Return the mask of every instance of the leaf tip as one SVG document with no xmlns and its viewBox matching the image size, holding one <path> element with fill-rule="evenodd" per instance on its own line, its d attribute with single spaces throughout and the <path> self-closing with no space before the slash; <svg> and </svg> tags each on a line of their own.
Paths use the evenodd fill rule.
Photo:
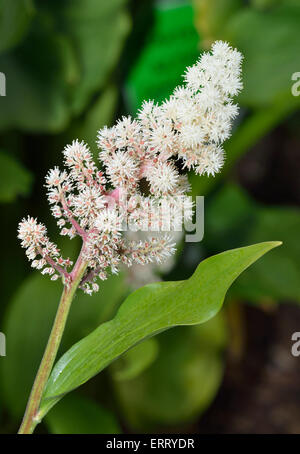
<svg viewBox="0 0 300 454">
<path fill-rule="evenodd" d="M 270 248 L 274 248 L 282 245 L 284 243 L 281 241 L 271 241 L 270 243 L 269 241 L 270 246 L 272 247 Z"/>
</svg>

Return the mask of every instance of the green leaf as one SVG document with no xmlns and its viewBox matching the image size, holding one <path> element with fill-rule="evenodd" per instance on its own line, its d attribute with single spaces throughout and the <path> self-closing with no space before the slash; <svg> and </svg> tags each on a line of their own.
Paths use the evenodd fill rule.
<svg viewBox="0 0 300 454">
<path fill-rule="evenodd" d="M 196 16 L 196 25 L 199 30 L 200 37 L 204 38 L 204 47 L 209 48 L 211 44 L 219 34 L 222 29 L 228 20 L 241 6 L 241 0 L 193 0 Z"/>
<path fill-rule="evenodd" d="M 101 94 L 90 107 L 83 119 L 73 121 L 70 127 L 65 134 L 66 142 L 72 141 L 75 136 L 80 140 L 82 140 L 91 145 L 95 143 L 96 131 L 106 125 L 111 124 L 114 116 L 118 97 L 118 91 L 116 86 L 112 85 L 108 85 L 101 93 Z M 92 145 L 90 150 L 94 151 Z"/>
<path fill-rule="evenodd" d="M 237 185 L 233 184 L 226 184 L 208 201 L 206 208 L 206 229 L 204 242 L 211 254 L 221 249 L 228 249 L 234 247 L 246 241 L 249 232 L 257 222 L 257 204 L 247 195 L 245 191 Z"/>
<path fill-rule="evenodd" d="M 0 52 L 6 51 L 20 42 L 28 30 L 34 11 L 33 0 L 20 0 L 16 1 L 6 0 L 0 0 Z"/>
<path fill-rule="evenodd" d="M 27 195 L 31 188 L 32 179 L 32 175 L 12 156 L 4 152 L 0 151 L 0 203 L 6 203 L 14 201 L 18 195 Z"/>
<path fill-rule="evenodd" d="M 63 30 L 68 37 L 70 39 L 79 63 L 80 73 L 79 78 L 74 87 L 74 91 L 71 104 L 72 109 L 75 114 L 80 113 L 95 92 L 101 88 L 107 80 L 109 74 L 118 60 L 125 39 L 129 31 L 130 25 L 129 17 L 126 8 L 127 0 L 111 0 L 108 2 L 100 2 L 97 0 L 78 0 L 71 2 L 51 1 L 49 5 L 56 20 L 58 28 Z"/>
<path fill-rule="evenodd" d="M 282 301 L 286 300 L 295 301 L 300 303 L 300 246 L 299 242 L 300 220 L 300 210 L 296 208 L 281 207 L 269 207 L 259 206 L 257 213 L 256 222 L 252 229 L 248 232 L 247 241 L 260 241 L 266 238 L 275 238 L 279 235 L 283 242 L 283 247 L 268 256 L 263 264 L 259 262 L 256 268 L 248 271 L 250 271 L 248 276 L 242 276 L 241 281 L 237 282 L 232 291 L 236 297 L 255 302 Z"/>
<path fill-rule="evenodd" d="M 3 330 L 9 340 L 7 344 L 7 355 L 4 362 L 0 362 L 1 370 L 1 386 L 6 405 L 12 414 L 17 417 L 21 416 L 24 410 L 29 393 L 49 335 L 62 290 L 61 282 L 54 282 L 39 274 L 31 274 L 19 288 L 8 309 L 3 326 Z M 72 305 L 63 338 L 60 352 L 66 351 L 72 344 L 98 326 L 101 322 L 105 321 L 113 315 L 119 302 L 124 297 L 125 291 L 123 276 L 113 276 L 108 280 L 102 283 L 101 290 L 97 296 L 88 296 L 79 290 Z"/>
<path fill-rule="evenodd" d="M 6 77 L 6 96 L 1 98 L 2 107 L 0 111 L 0 130 L 16 128 L 28 131 L 51 131 L 55 132 L 66 126 L 69 119 L 69 110 L 67 94 L 70 61 L 72 61 L 72 54 L 68 40 L 61 36 L 51 34 L 48 27 L 36 18 L 34 29 L 21 46 L 11 53 L 0 56 L 0 66 Z"/>
<path fill-rule="evenodd" d="M 121 433 L 120 427 L 113 413 L 103 408 L 97 403 L 83 396 L 72 394 L 57 405 L 47 416 L 45 421 L 49 429 L 52 434 L 117 434 Z"/>
<path fill-rule="evenodd" d="M 84 383 L 106 367 L 115 359 L 142 340 L 174 326 L 181 325 L 190 325 L 203 323 L 213 317 L 220 310 L 226 293 L 229 287 L 242 271 L 271 249 L 282 243 L 276 242 L 267 242 L 225 252 L 209 258 L 201 263 L 193 275 L 187 281 L 169 282 L 162 282 L 148 285 L 132 293 L 121 306 L 114 319 L 100 326 L 88 336 L 73 346 L 58 362 L 54 368 L 47 384 L 42 404 L 41 414 L 45 414 L 63 395 Z"/>
<path fill-rule="evenodd" d="M 119 381 L 130 380 L 138 376 L 142 372 L 149 367 L 156 358 L 158 354 L 158 343 L 156 339 L 151 338 L 134 347 L 123 355 L 120 359 L 115 362 L 113 369 L 113 376 L 115 380 Z"/>
<path fill-rule="evenodd" d="M 240 0 L 194 0 L 198 14 L 197 21 L 200 31 L 200 36 L 207 48 L 216 39 L 227 40 L 244 54 L 243 75 L 244 88 L 239 96 L 239 102 L 243 105 L 259 108 L 269 106 L 286 99 L 292 103 L 295 101 L 291 95 L 291 75 L 296 72 L 300 62 L 298 44 L 300 37 L 299 21 L 300 17 L 300 6 L 298 0 L 252 0 L 252 6 L 246 5 Z"/>
<path fill-rule="evenodd" d="M 271 238 L 280 238 L 283 242 L 283 246 L 270 254 L 241 277 L 232 287 L 230 295 L 238 299 L 242 299 L 256 303 L 271 301 L 285 300 L 300 301 L 300 246 L 299 242 L 300 220 L 300 212 L 299 208 L 281 207 L 272 207 L 259 204 L 252 200 L 243 189 L 235 185 L 227 185 L 215 195 L 207 206 L 206 217 L 206 227 L 205 244 L 211 253 L 222 248 L 234 247 L 242 242 L 247 243 L 262 241 Z"/>
<path fill-rule="evenodd" d="M 199 417 L 210 404 L 219 388 L 223 374 L 224 363 L 223 352 L 227 339 L 227 332 L 225 319 L 220 312 L 217 316 L 202 325 L 190 327 L 182 327 L 160 334 L 157 338 L 159 342 L 159 354 L 155 362 L 140 375 L 134 379 L 115 383 L 115 392 L 127 424 L 130 424 L 131 430 L 138 430 L 144 432 L 162 430 L 162 426 L 178 425 Z"/>
<path fill-rule="evenodd" d="M 280 3 L 286 3 L 290 1 L 291 0 L 249 0 L 251 1 L 251 5 L 255 8 L 263 10 L 277 5 Z"/>
<path fill-rule="evenodd" d="M 244 105 L 255 107 L 265 106 L 285 97 L 293 101 L 291 93 L 291 77 L 300 65 L 300 55 L 299 51 L 300 31 L 299 27 L 300 15 L 300 7 L 299 2 L 284 3 L 270 9 L 267 14 L 263 11 L 247 8 L 240 9 L 228 23 L 223 37 L 230 40 L 244 55 L 243 76 L 244 88 L 239 97 L 240 102 Z"/>
<path fill-rule="evenodd" d="M 1 71 L 5 74 L 7 82 L 7 95 L 1 99 L 2 107 L 0 114 L 0 130 L 18 128 L 27 131 L 58 132 L 65 128 L 72 118 L 77 117 L 105 84 L 119 57 L 130 26 L 128 13 L 126 8 L 127 0 L 112 0 L 108 2 L 100 2 L 96 0 L 80 0 L 63 2 L 52 0 L 51 1 L 39 2 L 32 27 L 25 40 L 14 51 L 1 55 L 0 60 Z"/>
<path fill-rule="evenodd" d="M 3 397 L 8 408 L 13 415 L 18 418 L 23 412 L 34 378 L 36 372 L 44 350 L 54 317 L 60 294 L 60 286 L 56 283 L 50 286 L 47 281 L 40 274 L 32 274 L 20 287 L 15 297 L 9 307 L 4 321 L 3 330 L 9 340 L 7 343 L 7 354 L 5 361 L 1 362 L 1 387 L 3 391 Z"/>
</svg>

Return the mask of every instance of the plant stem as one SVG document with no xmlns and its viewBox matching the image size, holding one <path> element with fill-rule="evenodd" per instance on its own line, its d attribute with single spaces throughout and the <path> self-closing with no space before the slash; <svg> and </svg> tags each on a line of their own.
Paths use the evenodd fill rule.
<svg viewBox="0 0 300 454">
<path fill-rule="evenodd" d="M 36 376 L 21 425 L 18 434 L 32 434 L 36 426 L 40 421 L 38 415 L 39 408 L 43 393 L 54 363 L 64 330 L 71 304 L 77 288 L 87 267 L 87 263 L 85 262 L 79 257 L 72 273 L 73 278 L 69 286 L 65 285 L 57 311 L 55 319 L 45 351 Z"/>
</svg>

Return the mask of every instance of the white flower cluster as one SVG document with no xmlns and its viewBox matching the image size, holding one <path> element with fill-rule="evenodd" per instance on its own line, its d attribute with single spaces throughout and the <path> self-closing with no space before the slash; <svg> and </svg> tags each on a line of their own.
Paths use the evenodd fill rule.
<svg viewBox="0 0 300 454">
<path fill-rule="evenodd" d="M 56 219 L 62 235 L 67 235 L 71 238 L 77 235 L 82 237 L 83 245 L 79 260 L 87 262 L 87 270 L 79 286 L 88 294 L 98 290 L 97 277 L 103 280 L 107 279 L 107 271 L 117 274 L 120 264 L 128 266 L 135 264 L 159 263 L 174 252 L 174 246 L 169 236 L 151 237 L 143 241 L 126 239 L 122 234 L 125 221 L 135 230 L 160 228 L 166 222 L 165 218 L 168 212 L 177 227 L 182 224 L 183 219 L 192 219 L 192 204 L 182 197 L 182 190 L 180 186 L 178 199 L 170 197 L 165 201 L 160 197 L 160 193 L 150 196 L 142 194 L 142 190 L 136 185 L 135 190 L 128 193 L 122 182 L 108 184 L 103 172 L 98 170 L 86 145 L 76 140 L 70 145 L 66 146 L 63 152 L 68 172 L 55 167 L 46 174 L 46 185 L 52 213 Z M 21 244 L 25 249 L 29 260 L 33 260 L 32 266 L 42 270 L 42 274 L 49 274 L 53 280 L 63 275 L 65 283 L 70 282 L 74 276 L 66 270 L 72 264 L 69 259 L 65 260 L 61 257 L 58 248 L 48 240 L 46 228 L 35 219 L 28 217 L 19 224 L 18 236 L 21 240 Z M 187 204 L 189 209 L 184 210 Z"/>
<path fill-rule="evenodd" d="M 230 98 L 241 90 L 240 76 L 241 54 L 224 43 L 216 41 L 210 53 L 205 53 L 194 66 L 188 69 L 185 75 L 185 85 L 176 89 L 171 97 L 160 106 L 151 101 L 144 104 L 136 120 L 125 117 L 112 128 L 104 127 L 98 134 L 99 158 L 104 170 L 97 169 L 88 146 L 76 140 L 64 148 L 63 154 L 68 171 L 55 167 L 46 175 L 46 185 L 52 213 L 56 219 L 62 235 L 67 235 L 71 238 L 80 234 L 84 243 L 78 260 L 88 264 L 80 286 L 87 294 L 98 290 L 97 278 L 106 279 L 108 270 L 116 274 L 120 265 L 146 264 L 151 262 L 160 263 L 175 251 L 169 236 L 152 237 L 144 240 L 134 241 L 127 239 L 123 232 L 125 223 L 132 230 L 177 230 L 185 220 L 191 220 L 194 206 L 186 196 L 189 189 L 187 174 L 182 174 L 184 168 L 193 169 L 199 174 L 213 175 L 220 170 L 223 162 L 222 142 L 230 135 L 231 122 L 238 110 Z M 70 273 L 66 270 L 72 262 L 62 259 L 57 248 L 47 237 L 45 227 L 32 218 L 22 220 L 19 226 L 19 236 L 33 266 L 57 278 L 60 273 L 66 282 L 72 281 L 76 267 Z"/>
<path fill-rule="evenodd" d="M 27 220 L 25 218 L 19 223 L 18 232 L 18 237 L 21 241 L 21 246 L 26 249 L 26 254 L 29 260 L 32 261 L 32 267 L 41 270 L 42 274 L 49 274 L 52 280 L 58 279 L 60 275 L 68 277 L 67 269 L 73 264 L 69 258 L 63 259 L 57 246 L 48 239 L 46 227 L 42 224 L 37 222 L 37 220 L 28 216 Z"/>
<path fill-rule="evenodd" d="M 185 72 L 185 84 L 176 88 L 170 98 L 159 106 L 152 101 L 144 103 L 135 121 L 125 117 L 112 128 L 105 128 L 98 133 L 98 144 L 101 149 L 101 158 L 105 164 L 110 181 L 114 184 L 124 184 L 130 191 L 134 189 L 142 175 L 149 182 L 151 193 L 172 194 L 181 183 L 178 171 L 174 164 L 174 159 L 182 159 L 184 167 L 195 170 L 198 175 L 214 175 L 221 170 L 224 159 L 222 144 L 230 135 L 232 123 L 238 112 L 238 106 L 232 102 L 232 97 L 238 94 L 242 87 L 240 76 L 241 70 L 242 55 L 226 43 L 219 41 L 214 43 L 211 53 L 203 53 L 198 62 Z"/>
</svg>

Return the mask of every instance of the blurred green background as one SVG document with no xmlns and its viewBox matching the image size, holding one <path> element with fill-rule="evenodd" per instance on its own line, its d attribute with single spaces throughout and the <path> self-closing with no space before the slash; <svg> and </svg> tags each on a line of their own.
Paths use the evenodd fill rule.
<svg viewBox="0 0 300 454">
<path fill-rule="evenodd" d="M 61 163 L 61 149 L 73 138 L 87 141 L 96 156 L 96 131 L 105 124 L 110 125 L 121 115 L 135 114 L 143 99 L 164 100 L 181 81 L 181 73 L 216 39 L 227 40 L 244 54 L 243 76 L 244 88 L 238 99 L 241 109 L 232 137 L 225 145 L 227 159 L 223 170 L 215 179 L 190 175 L 194 195 L 205 195 L 205 236 L 201 243 L 182 243 L 172 268 L 166 273 L 157 272 L 160 279 L 182 279 L 188 277 L 203 258 L 224 250 L 266 240 L 283 240 L 284 246 L 272 252 L 242 275 L 230 291 L 225 307 L 217 317 L 200 327 L 183 327 L 170 330 L 135 347 L 102 373 L 61 401 L 49 414 L 36 431 L 44 433 L 152 433 L 156 432 L 245 433 L 300 433 L 300 359 L 291 355 L 291 334 L 300 330 L 300 129 L 300 96 L 292 96 L 293 74 L 300 71 L 300 2 L 296 0 L 227 0 L 161 1 L 139 0 L 0 0 L 0 70 L 6 77 L 6 96 L 0 96 L 0 192 L 2 241 L 0 327 L 7 340 L 6 357 L 0 357 L 0 433 L 13 433 L 17 430 L 54 316 L 61 286 L 32 271 L 16 238 L 17 222 L 29 213 L 48 225 L 50 235 L 71 257 L 76 255 L 79 244 L 59 238 L 46 201 L 43 180 L 48 169 Z M 79 294 L 73 305 L 60 354 L 104 321 L 111 318 L 135 282 L 124 273 L 105 281 L 100 292 L 92 297 Z"/>
</svg>

